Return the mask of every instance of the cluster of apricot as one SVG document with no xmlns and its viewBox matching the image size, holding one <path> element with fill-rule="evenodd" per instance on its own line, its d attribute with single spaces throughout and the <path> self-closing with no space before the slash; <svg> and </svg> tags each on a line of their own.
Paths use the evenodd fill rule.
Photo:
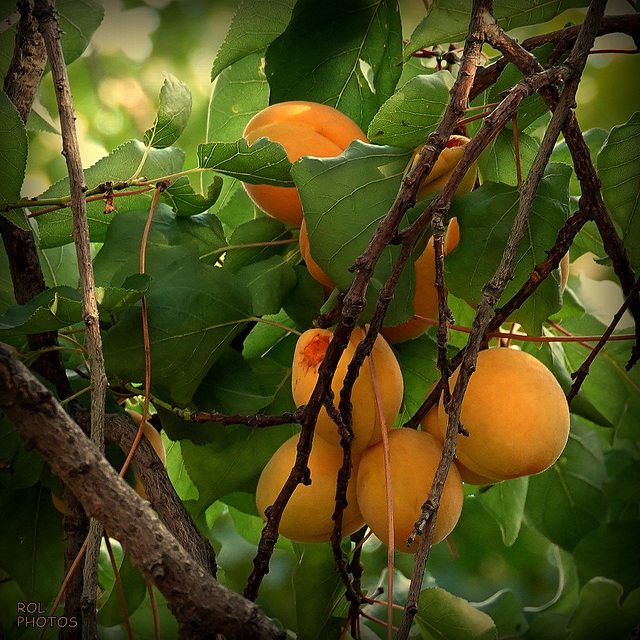
<svg viewBox="0 0 640 640">
<path fill-rule="evenodd" d="M 399 414 L 404 392 L 401 370 L 392 349 L 382 336 L 378 336 L 371 353 L 365 360 L 352 391 L 352 453 L 353 467 L 346 494 L 348 505 L 343 515 L 342 535 L 349 535 L 367 524 L 377 537 L 388 544 L 386 490 L 384 469 L 383 428 L 387 431 L 389 443 L 395 546 L 403 551 L 415 552 L 415 545 L 410 549 L 405 545 L 435 474 L 443 447 L 431 434 L 406 428 L 390 429 Z M 318 416 L 309 463 L 311 485 L 298 485 L 284 510 L 279 532 L 291 539 L 303 542 L 321 542 L 330 540 L 334 526 L 333 519 L 338 472 L 344 460 L 337 426 L 323 407 Z M 317 382 L 319 369 L 333 333 L 324 329 L 309 329 L 298 339 L 292 369 L 292 392 L 297 406 L 307 403 Z M 257 487 L 256 502 L 261 515 L 275 501 L 295 462 L 298 436 L 294 436 L 281 446 L 264 468 Z M 434 543 L 446 537 L 455 526 L 462 508 L 463 488 L 459 473 L 454 469 L 447 479 L 435 531 Z M 350 360 L 366 332 L 361 328 L 356 328 L 336 368 L 332 383 L 333 395 L 338 398 Z"/>
<path fill-rule="evenodd" d="M 365 524 L 388 545 L 387 494 L 384 471 L 383 428 L 388 430 L 395 547 L 401 551 L 415 552 L 417 542 L 408 549 L 405 543 L 412 530 L 440 460 L 447 424 L 445 406 L 435 407 L 423 421 L 423 430 L 390 429 L 398 416 L 403 396 L 402 373 L 390 345 L 420 336 L 438 314 L 433 239 L 414 263 L 416 282 L 413 319 L 399 325 L 383 328 L 352 390 L 353 468 L 346 494 L 348 505 L 343 515 L 343 535 L 351 534 Z M 448 535 L 459 519 L 463 498 L 462 480 L 483 485 L 547 469 L 560 455 L 568 438 L 569 414 L 564 395 L 553 375 L 535 358 L 517 350 L 500 348 L 481 352 L 462 406 L 461 421 L 470 436 L 458 438 L 458 460 L 448 474 L 437 517 L 433 540 L 434 544 Z M 264 136 L 283 145 L 291 162 L 305 155 L 321 157 L 337 156 L 354 140 L 368 141 L 358 126 L 341 112 L 325 105 L 299 101 L 274 104 L 252 118 L 243 135 L 251 143 Z M 319 414 L 309 464 L 311 485 L 298 485 L 284 510 L 279 531 L 290 539 L 306 542 L 328 541 L 333 531 L 336 483 L 343 456 L 337 425 L 323 408 Z M 244 185 L 252 200 L 267 214 L 300 229 L 300 251 L 310 274 L 328 290 L 335 286 L 312 258 L 301 205 L 296 189 L 258 185 Z M 318 378 L 318 371 L 333 333 L 313 328 L 301 335 L 295 350 L 292 371 L 293 398 L 298 406 L 308 402 Z M 261 515 L 275 500 L 296 461 L 298 435 L 280 446 L 262 472 L 255 497 Z M 462 157 L 468 137 L 452 136 L 419 191 L 418 201 L 441 189 Z M 333 396 L 339 397 L 349 362 L 364 334 L 362 329 L 356 329 L 336 368 L 332 384 Z M 458 244 L 459 227 L 453 218 L 445 235 L 445 255 Z M 458 187 L 456 196 L 473 190 L 478 170 L 472 165 Z M 568 271 L 566 260 L 563 265 L 563 285 Z M 459 371 L 455 372 L 451 381 L 454 385 Z"/>
</svg>

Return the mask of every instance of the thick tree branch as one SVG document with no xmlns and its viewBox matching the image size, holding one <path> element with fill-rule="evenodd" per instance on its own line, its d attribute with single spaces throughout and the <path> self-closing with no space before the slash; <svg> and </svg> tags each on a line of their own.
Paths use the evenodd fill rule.
<svg viewBox="0 0 640 640">
<path fill-rule="evenodd" d="M 14 424 L 27 445 L 37 448 L 54 471 L 82 502 L 88 513 L 99 520 L 111 535 L 119 540 L 134 563 L 163 594 L 180 626 L 180 638 L 185 640 L 214 639 L 218 633 L 231 640 L 251 638 L 269 640 L 282 639 L 286 636 L 254 605 L 220 584 L 191 557 L 155 515 L 148 503 L 135 493 L 109 464 L 99 450 L 87 439 L 82 430 L 63 410 L 52 395 L 13 354 L 10 348 L 0 343 L 0 407 Z"/>
</svg>

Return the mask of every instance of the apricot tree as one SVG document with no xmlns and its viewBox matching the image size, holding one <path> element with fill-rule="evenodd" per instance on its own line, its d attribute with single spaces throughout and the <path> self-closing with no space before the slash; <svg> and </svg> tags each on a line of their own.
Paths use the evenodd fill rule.
<svg viewBox="0 0 640 640">
<path fill-rule="evenodd" d="M 605 0 L 430 1 L 412 33 L 398 0 L 242 0 L 221 46 L 211 53 L 213 88 L 207 108 L 193 100 L 186 82 L 167 74 L 155 113 L 131 138 L 111 136 L 110 152 L 89 167 L 82 162 L 75 116 L 107 126 L 121 116 L 116 102 L 135 82 L 92 93 L 83 115 L 73 101 L 105 68 L 89 46 L 108 6 L 96 0 L 23 0 L 5 3 L 0 30 L 4 91 L 0 93 L 0 227 L 4 248 L 0 256 L 0 505 L 0 629 L 10 638 L 375 638 L 579 640 L 637 638 L 640 631 L 639 495 L 640 337 L 638 112 L 614 125 L 582 131 L 574 110 L 588 57 L 635 54 L 640 37 L 640 13 L 605 14 Z M 56 175 L 37 149 L 46 136 L 58 136 L 67 172 L 32 195 L 24 179 Z M 495 352 L 525 355 L 533 364 L 517 377 L 497 363 L 487 376 L 480 367 Z M 448 148 L 457 156 L 436 189 L 421 189 Z M 193 1 L 154 8 L 169 36 L 181 27 L 174 15 Z M 279 220 L 270 215 L 283 189 L 304 214 Z M 620 34 L 628 49 L 599 48 L 598 37 Z M 497 456 L 495 429 L 507 443 L 496 470 L 486 458 Z M 388 343 L 378 336 L 404 326 L 419 328 Z M 167 454 L 144 434 L 147 421 L 161 434 Z M 46 114 L 47 95 L 56 100 L 57 120 Z M 300 335 L 315 336 L 315 346 L 296 347 Z M 629 100 L 621 82 L 609 100 Z M 468 468 L 458 477 L 457 442 Z M 465 399 L 476 401 L 475 415 L 467 420 Z M 293 105 L 310 107 L 302 123 Z M 602 304 L 603 286 L 618 297 Z M 359 443 L 361 425 L 373 434 Z"/>
</svg>

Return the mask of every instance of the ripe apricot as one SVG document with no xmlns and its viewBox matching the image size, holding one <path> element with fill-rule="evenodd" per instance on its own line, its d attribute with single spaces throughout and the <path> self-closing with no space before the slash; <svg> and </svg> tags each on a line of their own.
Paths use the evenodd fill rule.
<svg viewBox="0 0 640 640">
<path fill-rule="evenodd" d="M 441 152 L 430 173 L 420 187 L 417 198 L 419 202 L 430 194 L 440 190 L 444 185 L 463 156 L 464 148 L 469 141 L 466 136 L 454 135 L 449 138 L 446 146 Z M 475 161 L 465 175 L 456 190 L 454 197 L 470 192 L 474 187 L 477 175 L 477 165 Z M 413 159 L 414 164 L 422 148 L 422 146 L 415 151 Z"/>
<path fill-rule="evenodd" d="M 386 426 L 390 429 L 399 412 L 404 390 L 401 370 L 394 353 L 384 338 L 378 335 L 371 353 L 365 360 L 352 390 L 352 402 L 353 406 L 352 423 L 354 438 L 352 442 L 352 452 L 356 455 L 367 447 L 380 441 L 382 437 L 379 413 L 377 408 L 370 363 L 373 359 Z M 317 380 L 319 368 L 333 334 L 327 329 L 310 329 L 302 334 L 298 340 L 294 354 L 292 369 L 292 390 L 294 400 L 299 407 L 309 401 Z M 337 404 L 348 366 L 359 343 L 364 339 L 365 331 L 358 326 L 353 332 L 349 343 L 338 363 L 332 383 L 332 388 Z M 316 426 L 316 434 L 337 448 L 341 445 L 337 427 L 324 408 L 319 413 Z"/>
<path fill-rule="evenodd" d="M 430 325 L 424 318 L 437 319 L 438 315 L 438 303 L 437 290 L 435 284 L 435 253 L 433 237 L 431 236 L 424 251 L 414 263 L 415 277 L 414 314 L 422 317 L 413 318 L 406 322 L 393 326 L 383 327 L 381 333 L 390 344 L 400 343 L 417 337 L 423 334 Z M 444 242 L 444 251 L 445 255 L 455 247 L 459 238 L 459 227 L 457 221 L 454 217 L 448 227 Z"/>
<path fill-rule="evenodd" d="M 147 421 L 145 421 L 142 426 L 143 434 L 150 442 L 158 456 L 164 465 L 166 465 L 166 453 L 160 433 Z M 140 496 L 146 499 L 147 497 L 143 484 L 136 472 L 136 481 L 135 490 Z M 131 416 L 138 427 L 142 421 L 142 415 L 135 411 L 131 410 L 127 410 L 127 413 Z"/>
<path fill-rule="evenodd" d="M 335 508 L 335 497 L 338 471 L 342 465 L 343 458 L 342 450 L 332 446 L 320 438 L 315 438 L 313 444 L 308 463 L 310 471 L 311 485 L 298 484 L 283 512 L 278 532 L 290 539 L 301 542 L 327 542 L 333 533 L 334 523 L 332 518 Z M 267 508 L 274 503 L 295 463 L 299 436 L 295 435 L 280 446 L 264 468 L 259 480 L 256 493 L 256 503 L 258 511 L 263 517 Z M 347 497 L 348 505 L 344 511 L 342 533 L 347 536 L 361 528 L 364 523 L 357 504 L 355 485 L 355 478 L 359 463 L 355 458 L 351 478 L 347 488 Z"/>
<path fill-rule="evenodd" d="M 553 464 L 561 454 L 567 441 L 569 432 L 569 411 L 565 396 L 557 380 L 545 365 L 528 353 L 510 348 L 492 348 L 479 353 L 475 372 L 471 376 L 461 407 L 461 422 L 469 433 L 468 437 L 459 437 L 457 443 L 457 456 L 462 464 L 481 476 L 498 481 L 542 472 Z M 447 417 L 444 407 L 440 405 L 438 414 L 441 433 L 445 433 Z M 449 379 L 452 390 L 459 374 L 459 367 Z"/>
<path fill-rule="evenodd" d="M 353 140 L 368 141 L 363 131 L 347 116 L 330 106 L 306 101 L 291 101 L 271 105 L 254 116 L 245 127 L 243 137 L 251 144 L 263 136 L 281 144 L 286 150 L 288 159 L 293 163 L 302 156 L 329 157 L 340 155 Z M 284 222 L 299 227 L 302 221 L 302 207 L 295 187 L 280 187 L 268 185 L 244 184 L 246 191 L 255 204 L 267 214 Z"/>
<path fill-rule="evenodd" d="M 312 277 L 321 284 L 326 289 L 332 290 L 334 288 L 334 284 L 331 280 L 320 268 L 312 257 L 311 255 L 305 220 L 303 218 L 300 229 L 299 243 L 301 254 L 304 260 L 308 270 Z"/>
<path fill-rule="evenodd" d="M 401 428 L 390 431 L 389 442 L 395 549 L 414 554 L 418 545 L 418 539 L 408 548 L 406 542 L 421 512 L 421 508 L 428 495 L 442 452 L 442 446 L 428 433 L 407 428 Z M 383 445 L 379 443 L 363 453 L 357 477 L 357 500 L 365 522 L 382 542 L 389 544 L 387 516 Z M 453 530 L 460 516 L 464 494 L 462 481 L 456 467 L 452 465 L 446 479 L 434 530 L 433 545 L 442 540 Z"/>
<path fill-rule="evenodd" d="M 440 425 L 438 415 L 438 405 L 436 404 L 431 408 L 423 419 L 421 423 L 422 430 L 430 434 L 443 446 L 444 444 L 444 436 L 440 429 Z M 469 469 L 456 459 L 454 462 L 463 482 L 470 484 L 479 485 L 494 484 L 495 480 L 490 479 L 475 473 Z M 458 436 L 458 442 L 462 436 Z"/>
</svg>

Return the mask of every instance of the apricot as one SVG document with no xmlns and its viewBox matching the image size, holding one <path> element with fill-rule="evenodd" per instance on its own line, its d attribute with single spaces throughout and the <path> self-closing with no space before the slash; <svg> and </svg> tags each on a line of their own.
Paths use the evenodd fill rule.
<svg viewBox="0 0 640 640">
<path fill-rule="evenodd" d="M 312 277 L 321 284 L 322 284 L 325 289 L 331 290 L 334 288 L 334 284 L 331 280 L 322 270 L 317 264 L 311 255 L 305 220 L 303 218 L 300 229 L 299 243 L 301 254 L 304 260 L 308 270 Z"/>
<path fill-rule="evenodd" d="M 400 343 L 421 336 L 431 324 L 425 318 L 435 320 L 438 316 L 438 298 L 435 283 L 435 253 L 433 237 L 428 240 L 426 248 L 414 263 L 415 277 L 414 314 L 422 318 L 413 318 L 398 325 L 383 327 L 381 333 L 390 344 Z M 457 221 L 454 217 L 448 227 L 444 242 L 444 251 L 445 255 L 455 247 L 459 238 L 459 227 Z"/>
<path fill-rule="evenodd" d="M 390 429 L 399 413 L 403 396 L 403 379 L 399 364 L 392 350 L 384 338 L 379 335 L 376 339 L 371 354 L 365 360 L 352 390 L 352 424 L 353 432 L 352 451 L 355 456 L 367 447 L 379 442 L 382 437 L 380 416 L 377 408 L 370 363 L 371 358 L 374 364 L 386 426 Z M 330 330 L 313 328 L 303 333 L 298 340 L 295 350 L 292 368 L 292 393 L 297 406 L 305 405 L 310 398 L 318 378 L 318 370 L 333 334 Z M 337 365 L 331 387 L 337 404 L 348 366 L 358 345 L 366 335 L 362 327 L 356 327 L 353 332 L 350 340 Z M 335 447 L 340 447 L 340 438 L 337 426 L 322 407 L 317 419 L 316 434 Z"/>
<path fill-rule="evenodd" d="M 288 159 L 293 163 L 302 156 L 331 157 L 341 154 L 353 140 L 368 141 L 363 131 L 347 116 L 330 106 L 306 101 L 291 101 L 271 105 L 254 116 L 245 127 L 243 137 L 251 144 L 263 136 L 281 144 L 286 150 Z M 302 207 L 295 187 L 282 187 L 245 183 L 244 187 L 252 200 L 262 211 L 283 222 L 299 227 L 302 221 Z"/>
<path fill-rule="evenodd" d="M 569 410 L 565 396 L 559 384 L 548 368 L 533 356 L 525 352 L 509 348 L 492 348 L 479 353 L 475 372 L 471 376 L 461 407 L 461 422 L 469 433 L 468 437 L 459 437 L 457 443 L 457 456 L 461 463 L 476 474 L 495 481 L 499 481 L 542 472 L 551 466 L 561 454 L 567 442 L 569 431 Z M 447 417 L 444 407 L 440 405 L 438 412 L 441 435 L 445 434 Z M 450 385 L 452 390 L 460 372 L 459 366 L 450 378 Z"/>
<path fill-rule="evenodd" d="M 158 456 L 164 465 L 166 465 L 166 453 L 160 433 L 147 421 L 145 421 L 142 426 L 143 434 L 150 442 Z M 147 499 L 147 494 L 141 481 L 136 472 L 136 481 L 135 490 L 143 498 Z M 138 427 L 142 421 L 142 415 L 135 411 L 131 410 L 127 410 L 127 413 L 131 416 Z"/>
<path fill-rule="evenodd" d="M 438 191 L 445 185 L 464 153 L 464 148 L 469 141 L 466 136 L 454 135 L 449 138 L 446 146 L 441 152 L 430 173 L 420 187 L 417 196 L 418 201 L 422 200 L 429 195 Z M 477 164 L 475 161 L 466 173 L 455 192 L 454 197 L 460 196 L 471 191 L 474 187 L 477 176 Z M 415 151 L 413 158 L 414 165 L 422 147 Z"/>
<path fill-rule="evenodd" d="M 390 431 L 389 442 L 395 549 L 408 553 L 415 553 L 419 542 L 417 538 L 409 548 L 406 543 L 421 512 L 422 505 L 427 498 L 442 452 L 442 447 L 433 436 L 425 432 L 407 428 L 401 428 Z M 379 443 L 366 451 L 361 458 L 357 478 L 357 499 L 364 521 L 382 542 L 389 544 L 387 516 L 383 444 Z M 456 467 L 452 464 L 445 483 L 437 516 L 432 544 L 436 544 L 450 534 L 457 522 L 461 513 L 464 494 L 462 481 Z"/>
<path fill-rule="evenodd" d="M 330 540 L 334 526 L 332 518 L 335 508 L 335 497 L 338 471 L 342 465 L 343 458 L 342 450 L 332 446 L 320 438 L 314 438 L 308 464 L 310 472 L 311 484 L 307 486 L 300 484 L 296 487 L 283 512 L 278 531 L 289 539 L 300 542 L 325 542 Z M 256 494 L 256 503 L 258 511 L 266 521 L 265 511 L 277 498 L 295 463 L 299 436 L 295 435 L 280 446 L 264 468 L 258 482 Z M 358 468 L 358 462 L 355 458 L 346 494 L 348 505 L 343 513 L 342 536 L 347 536 L 361 528 L 364 524 L 356 499 L 355 478 Z"/>
<path fill-rule="evenodd" d="M 444 444 L 444 436 L 440 429 L 440 425 L 438 415 L 438 403 L 431 408 L 423 419 L 421 423 L 422 430 L 430 434 L 443 446 Z M 457 458 L 454 462 L 463 482 L 475 485 L 495 484 L 495 480 L 490 479 L 475 473 L 462 464 Z M 459 436 L 457 442 L 463 437 Z"/>
</svg>

